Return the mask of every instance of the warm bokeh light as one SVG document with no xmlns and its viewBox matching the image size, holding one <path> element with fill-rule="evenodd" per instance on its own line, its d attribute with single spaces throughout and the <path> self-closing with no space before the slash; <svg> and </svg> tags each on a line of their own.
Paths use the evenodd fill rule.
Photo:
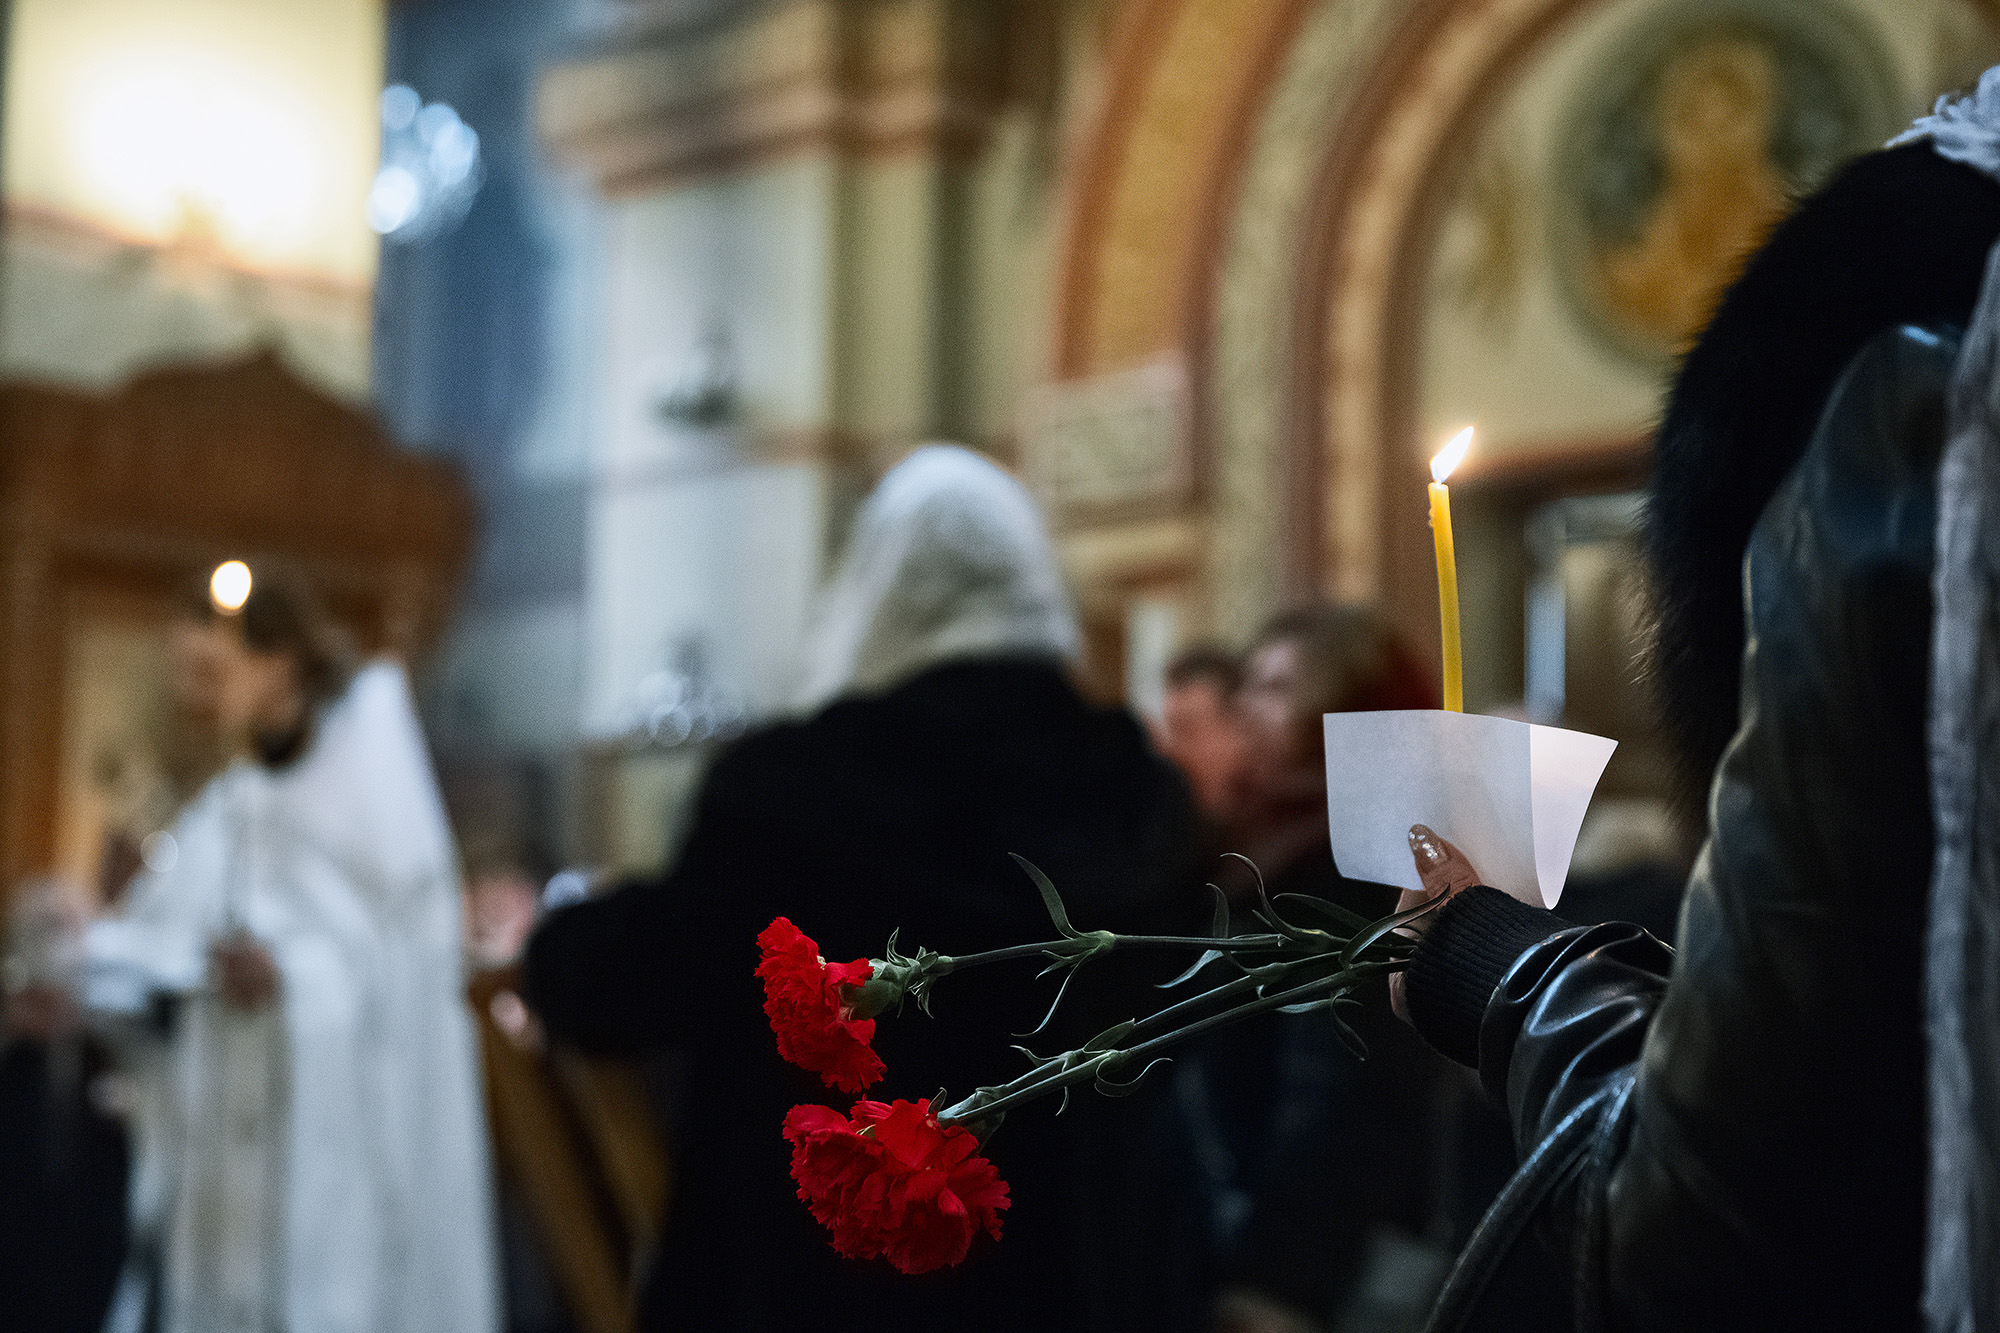
<svg viewBox="0 0 2000 1333">
<path fill-rule="evenodd" d="M 328 205 L 325 188 L 329 152 L 308 111 L 287 90 L 255 72 L 202 52 L 167 48 L 112 52 L 77 72 L 68 119 L 79 172 L 87 186 L 121 222 L 140 233 L 170 237 L 188 228 L 212 228 L 217 241 L 250 258 L 279 258 L 311 232 L 317 213 Z"/>
<path fill-rule="evenodd" d="M 240 560 L 231 560 L 217 566 L 210 579 L 210 594 L 213 604 L 220 610 L 227 613 L 239 611 L 246 602 L 252 587 L 252 573 L 248 566 Z"/>
<path fill-rule="evenodd" d="M 237 267 L 367 282 L 375 267 L 375 242 L 361 215 L 379 149 L 383 6 L 376 0 L 15 0 L 4 121 L 8 204 L 79 221 L 140 244 L 192 243 Z"/>
<path fill-rule="evenodd" d="M 1452 437 L 1443 450 L 1431 459 L 1430 467 L 1434 481 L 1443 484 L 1464 458 L 1473 440 L 1474 427 L 1468 426 Z"/>
</svg>

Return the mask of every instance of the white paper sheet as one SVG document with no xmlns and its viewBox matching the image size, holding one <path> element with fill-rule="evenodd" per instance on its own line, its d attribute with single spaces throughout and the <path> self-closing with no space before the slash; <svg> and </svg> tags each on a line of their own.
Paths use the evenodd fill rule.
<svg viewBox="0 0 2000 1333">
<path fill-rule="evenodd" d="M 1606 738 L 1508 719 L 1432 710 L 1325 714 L 1329 819 L 1334 858 L 1344 875 L 1414 889 L 1421 888 L 1406 838 L 1411 824 L 1423 822 L 1458 846 L 1488 884 L 1529 905 L 1553 908 L 1560 896 L 1584 813 L 1616 743 Z"/>
</svg>

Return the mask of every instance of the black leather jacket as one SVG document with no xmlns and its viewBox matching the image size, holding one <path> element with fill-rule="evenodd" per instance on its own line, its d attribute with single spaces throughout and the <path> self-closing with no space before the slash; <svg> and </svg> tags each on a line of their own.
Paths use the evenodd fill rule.
<svg viewBox="0 0 2000 1333">
<path fill-rule="evenodd" d="M 1632 1330 L 1917 1329 L 1926 1163 L 1920 973 L 1932 847 L 1925 741 L 1936 474 L 1956 332 L 1906 327 L 1878 334 L 1855 358 L 1833 392 L 1806 454 L 1762 513 L 1744 562 L 1745 631 L 1740 728 L 1713 780 L 1709 838 L 1690 880 L 1675 951 L 1630 925 L 1578 928 L 1482 887 L 1458 896 L 1440 915 L 1409 974 L 1409 1005 L 1418 1028 L 1445 1053 L 1472 1065 L 1509 1114 L 1524 1154 L 1592 1093 L 1619 1079 L 1633 1084 L 1594 1164 L 1559 1189 L 1547 1223 L 1593 1304 L 1583 1319 Z"/>
</svg>

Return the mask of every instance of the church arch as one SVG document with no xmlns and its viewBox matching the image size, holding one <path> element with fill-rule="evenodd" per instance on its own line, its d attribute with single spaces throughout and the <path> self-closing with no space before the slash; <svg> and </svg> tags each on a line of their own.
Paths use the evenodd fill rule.
<svg viewBox="0 0 2000 1333">
<path fill-rule="evenodd" d="M 1208 594 L 1207 629 L 1239 639 L 1285 600 L 1315 594 L 1380 600 L 1424 642 L 1434 631 L 1435 604 L 1423 503 L 1426 298 L 1448 206 L 1472 169 L 1492 118 L 1581 24 L 1690 8 L 1691 0 L 1272 0 L 1224 36 L 1217 16 L 1242 9 L 1228 0 L 1145 0 L 1125 12 L 1099 107 L 1073 145 L 1050 371 L 1059 382 L 1125 369 L 1144 356 L 1171 358 L 1187 374 L 1186 446 L 1199 480 L 1188 511 L 1204 535 L 1196 578 Z M 1592 466 L 1626 475 L 1644 467 L 1644 426 L 1636 413 L 1632 421 L 1589 444 Z M 1959 10 L 1990 26 L 1999 0 L 1931 0 L 1935 11 Z M 1845 7 L 1883 27 L 1879 0 L 1850 0 Z M 1209 42 L 1206 78 L 1192 76 L 1196 35 Z M 1161 148 L 1193 125 L 1201 128 L 1175 155 Z M 1930 78 L 1905 61 L 1904 83 Z M 1140 170 L 1168 158 L 1171 172 Z"/>
</svg>

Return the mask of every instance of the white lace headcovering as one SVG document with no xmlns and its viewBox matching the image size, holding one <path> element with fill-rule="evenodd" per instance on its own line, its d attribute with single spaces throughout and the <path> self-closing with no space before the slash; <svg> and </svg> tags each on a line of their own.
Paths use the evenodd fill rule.
<svg viewBox="0 0 2000 1333">
<path fill-rule="evenodd" d="M 1941 157 L 1966 164 L 2000 181 L 2000 65 L 1984 72 L 1974 92 L 1963 96 L 1944 95 L 1938 99 L 1931 114 L 1917 119 L 1909 128 L 1889 141 L 1888 148 L 1927 139 Z"/>
<path fill-rule="evenodd" d="M 880 692 L 946 660 L 1003 655 L 1076 656 L 1080 635 L 1039 508 L 1017 480 L 978 454 L 951 444 L 921 447 L 887 474 L 860 510 L 838 570 L 823 593 L 808 651 L 807 678 L 799 706 L 810 711 L 840 696 Z"/>
</svg>

